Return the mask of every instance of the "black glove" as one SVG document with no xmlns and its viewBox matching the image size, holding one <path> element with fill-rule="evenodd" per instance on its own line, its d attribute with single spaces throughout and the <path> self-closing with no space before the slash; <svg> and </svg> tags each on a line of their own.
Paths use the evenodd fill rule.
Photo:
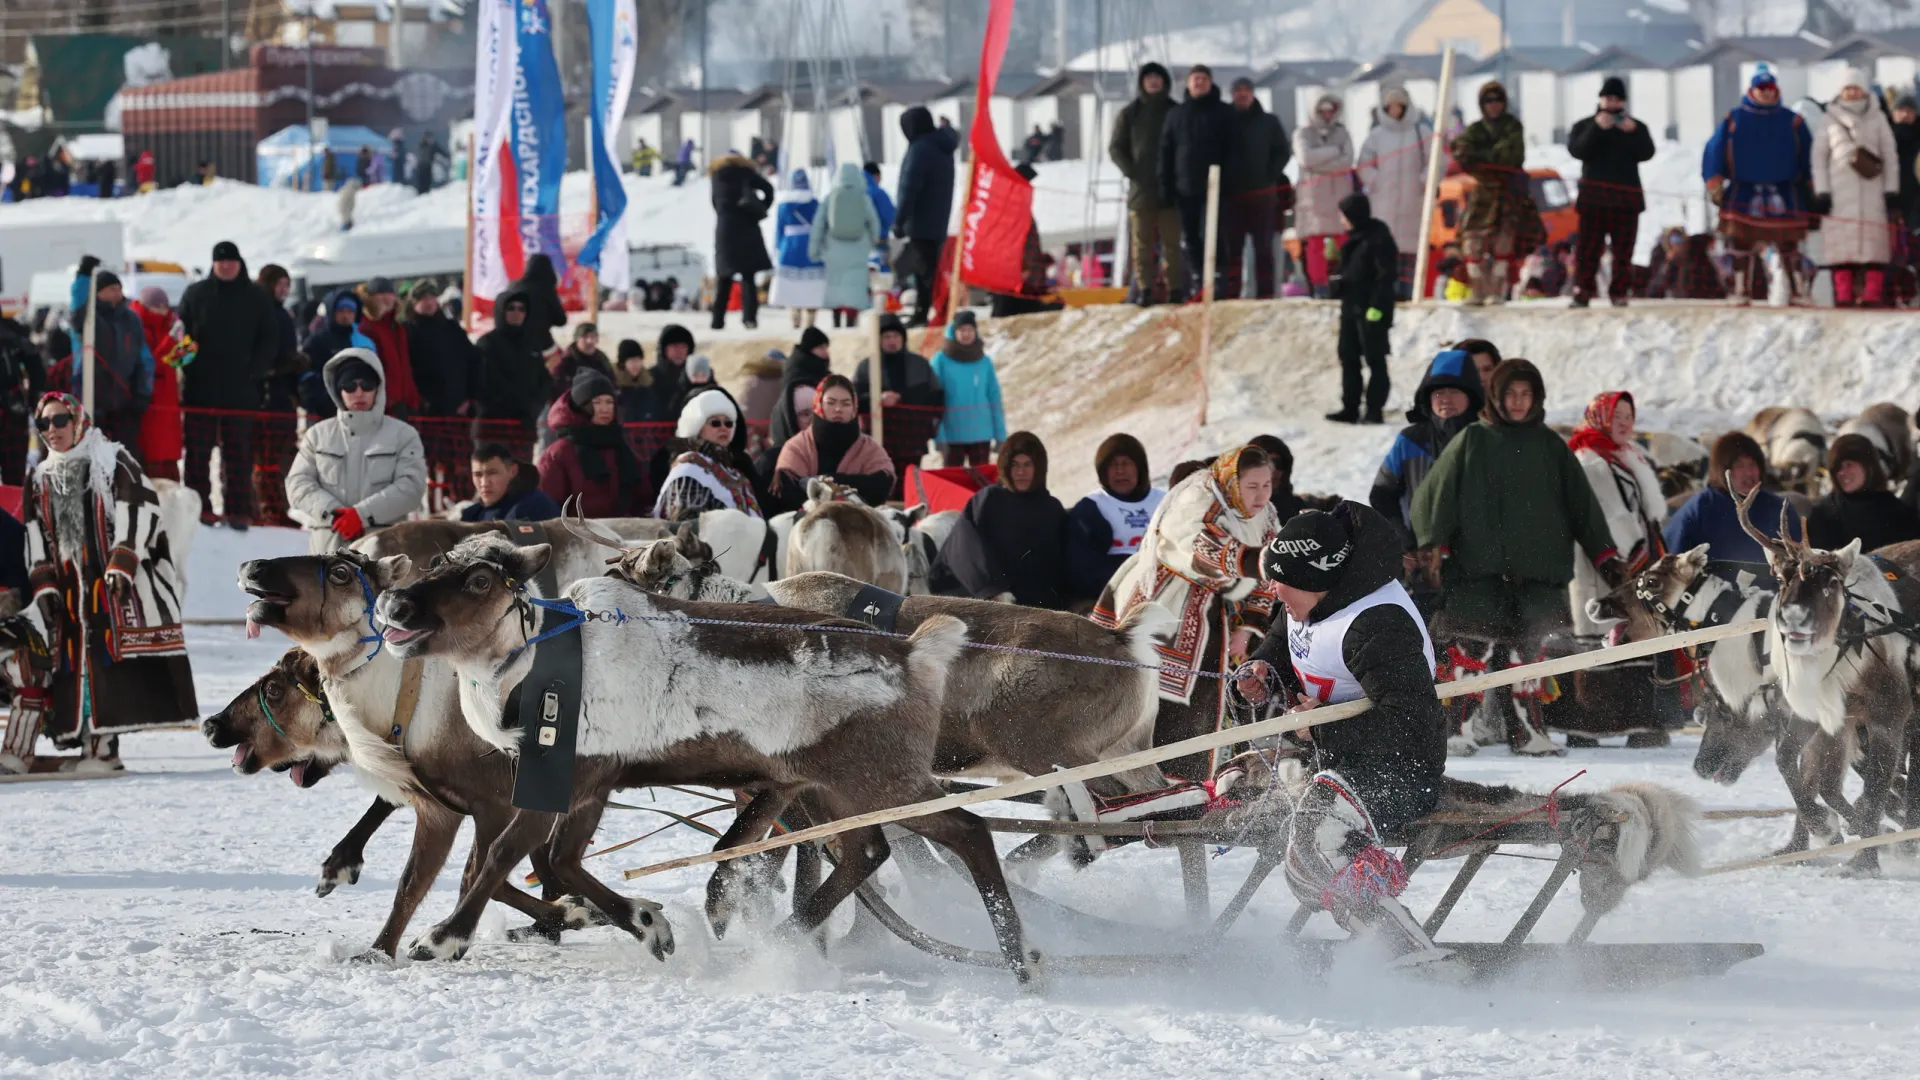
<svg viewBox="0 0 1920 1080">
<path fill-rule="evenodd" d="M 1833 200 L 1830 193 L 1815 193 L 1810 202 L 1810 209 L 1813 214 L 1823 217 L 1830 216 L 1832 212 Z"/>
<path fill-rule="evenodd" d="M 1898 192 L 1889 192 L 1884 194 L 1884 203 L 1889 219 L 1895 219 L 1902 215 L 1901 197 Z"/>
<path fill-rule="evenodd" d="M 101 259 L 90 254 L 82 256 L 78 265 L 78 275 L 84 277 L 92 276 L 93 271 L 101 265 Z"/>
</svg>

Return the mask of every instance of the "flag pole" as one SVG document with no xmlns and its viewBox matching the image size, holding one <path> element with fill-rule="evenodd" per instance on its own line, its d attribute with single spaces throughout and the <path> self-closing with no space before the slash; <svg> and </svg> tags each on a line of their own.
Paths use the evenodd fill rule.
<svg viewBox="0 0 1920 1080">
<path fill-rule="evenodd" d="M 97 303 L 97 278 L 99 271 L 97 265 L 89 274 L 88 292 L 83 334 L 82 395 L 82 406 L 89 420 L 94 418 L 95 400 L 95 386 Z"/>
<path fill-rule="evenodd" d="M 463 274 L 461 283 L 462 293 L 461 328 L 464 333 L 471 333 L 471 323 L 474 304 L 472 285 L 474 257 L 474 233 L 475 217 L 474 208 L 477 135 L 470 129 L 467 150 L 468 164 L 466 182 L 466 230 L 465 234 Z"/>
<path fill-rule="evenodd" d="M 1417 305 L 1426 299 L 1427 275 L 1431 257 L 1430 250 L 1433 217 L 1437 200 L 1438 189 L 1444 166 L 1444 136 L 1447 118 L 1451 112 L 1452 87 L 1455 59 L 1453 46 L 1448 45 L 1444 51 L 1433 121 L 1433 131 L 1423 194 L 1418 247 L 1416 251 L 1416 264 L 1410 302 Z"/>
<path fill-rule="evenodd" d="M 588 190 L 589 203 L 588 226 L 590 236 L 598 227 L 598 184 L 594 164 L 595 154 L 598 148 L 593 137 L 592 116 L 587 117 L 587 162 L 589 179 Z M 588 299 L 587 303 L 588 321 L 598 324 L 600 301 L 599 277 L 597 267 L 587 267 Z"/>
<path fill-rule="evenodd" d="M 1208 170 L 1202 289 L 1202 320 L 1200 334 L 1200 354 L 1202 379 L 1211 371 L 1213 308 L 1215 297 L 1215 268 L 1218 257 L 1217 245 L 1221 174 L 1221 166 L 1211 165 Z"/>
</svg>

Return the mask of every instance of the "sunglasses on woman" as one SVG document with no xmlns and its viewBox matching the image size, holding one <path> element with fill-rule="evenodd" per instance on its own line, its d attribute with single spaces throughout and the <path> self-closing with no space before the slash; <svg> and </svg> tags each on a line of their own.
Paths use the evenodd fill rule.
<svg viewBox="0 0 1920 1080">
<path fill-rule="evenodd" d="M 37 430 L 43 433 L 53 430 L 63 430 L 70 426 L 75 419 L 71 413 L 62 413 L 48 416 L 40 416 L 35 419 L 35 426 Z"/>
<path fill-rule="evenodd" d="M 736 425 L 732 419 L 716 418 L 707 422 L 707 426 L 719 427 L 731 429 Z"/>
</svg>

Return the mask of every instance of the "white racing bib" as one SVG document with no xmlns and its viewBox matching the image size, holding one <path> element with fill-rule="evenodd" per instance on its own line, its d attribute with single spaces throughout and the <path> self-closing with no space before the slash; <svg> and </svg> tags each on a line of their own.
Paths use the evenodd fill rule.
<svg viewBox="0 0 1920 1080">
<path fill-rule="evenodd" d="M 1344 657 L 1344 638 L 1356 618 L 1364 611 L 1384 605 L 1398 606 L 1405 611 L 1419 629 L 1429 675 L 1434 669 L 1434 650 L 1425 623 L 1407 592 L 1398 581 L 1391 580 L 1373 592 L 1316 623 L 1302 624 L 1287 618 L 1287 638 L 1292 666 L 1306 692 L 1324 704 L 1337 704 L 1364 697 L 1365 692 L 1347 667 Z"/>
<path fill-rule="evenodd" d="M 1166 495 L 1164 489 L 1150 488 L 1147 496 L 1136 502 L 1125 502 L 1113 496 L 1102 487 L 1089 494 L 1109 526 L 1112 537 L 1109 549 L 1109 555 L 1129 556 L 1138 550 L 1154 513 Z"/>
</svg>

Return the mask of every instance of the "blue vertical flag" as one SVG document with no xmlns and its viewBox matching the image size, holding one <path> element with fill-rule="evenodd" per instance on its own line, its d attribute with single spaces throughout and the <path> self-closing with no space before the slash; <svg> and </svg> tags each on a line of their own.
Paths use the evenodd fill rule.
<svg viewBox="0 0 1920 1080">
<path fill-rule="evenodd" d="M 602 281 L 624 290 L 628 270 L 627 249 L 623 219 L 627 198 L 616 161 L 614 140 L 624 116 L 631 88 L 637 51 L 634 0 L 587 0 L 586 7 L 590 36 L 592 92 L 591 127 L 591 157 L 597 214 L 592 233 L 579 254 L 579 264 L 594 268 Z"/>
<path fill-rule="evenodd" d="M 561 243 L 560 190 L 566 164 L 564 93 L 552 46 L 551 25 L 547 0 L 520 0 L 516 25 L 518 63 L 513 90 L 511 135 L 518 187 L 520 246 L 524 258 L 543 252 L 551 258 L 557 273 L 564 277 L 566 262 Z"/>
</svg>

